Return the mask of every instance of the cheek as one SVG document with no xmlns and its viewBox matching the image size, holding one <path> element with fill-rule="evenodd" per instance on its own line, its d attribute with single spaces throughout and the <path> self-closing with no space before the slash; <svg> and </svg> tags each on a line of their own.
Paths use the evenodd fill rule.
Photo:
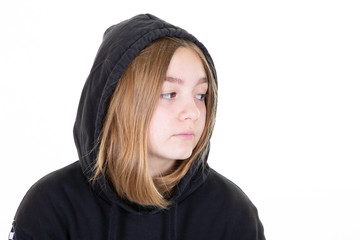
<svg viewBox="0 0 360 240">
<path fill-rule="evenodd" d="M 158 107 L 157 107 L 154 112 L 150 122 L 148 134 L 149 134 L 149 139 L 158 139 L 165 135 L 167 131 L 167 127 L 169 126 L 169 118 L 168 120 L 169 115 L 165 110 Z"/>
<path fill-rule="evenodd" d="M 200 121 L 203 129 L 205 127 L 206 117 L 206 106 L 204 105 L 199 109 L 200 111 L 200 117 L 199 121 L 200 119 L 199 123 Z"/>
<path fill-rule="evenodd" d="M 202 107 L 204 108 L 199 108 L 200 114 L 200 116 L 198 120 L 197 119 L 196 128 L 198 133 L 196 139 L 196 144 L 197 144 L 201 137 L 203 133 L 205 127 L 206 119 L 206 107 Z"/>
<path fill-rule="evenodd" d="M 155 111 L 151 119 L 149 127 L 148 134 L 149 135 L 148 137 L 150 144 L 152 141 L 152 139 L 156 138 L 156 134 L 160 133 L 159 132 L 158 126 L 159 118 L 157 113 L 156 115 L 156 111 Z"/>
</svg>

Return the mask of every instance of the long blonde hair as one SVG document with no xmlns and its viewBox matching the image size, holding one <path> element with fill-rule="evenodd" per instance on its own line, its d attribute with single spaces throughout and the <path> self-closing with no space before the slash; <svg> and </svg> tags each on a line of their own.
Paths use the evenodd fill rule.
<svg viewBox="0 0 360 240">
<path fill-rule="evenodd" d="M 142 205 L 166 208 L 170 203 L 168 199 L 175 187 L 190 168 L 196 159 L 203 158 L 214 126 L 217 100 L 217 88 L 211 67 L 199 47 L 188 40 L 169 37 L 163 37 L 153 42 L 139 53 L 127 68 L 121 77 L 111 98 L 107 112 L 103 122 L 99 152 L 95 168 L 94 180 L 102 174 L 106 176 L 113 186 L 119 196 Z M 192 49 L 200 56 L 209 82 L 209 88 L 206 100 L 206 121 L 203 133 L 190 158 L 178 162 L 177 167 L 172 172 L 165 176 L 152 177 L 148 168 L 147 157 L 148 151 L 147 144 L 149 123 L 160 95 L 162 87 L 170 61 L 174 53 L 180 46 Z"/>
</svg>

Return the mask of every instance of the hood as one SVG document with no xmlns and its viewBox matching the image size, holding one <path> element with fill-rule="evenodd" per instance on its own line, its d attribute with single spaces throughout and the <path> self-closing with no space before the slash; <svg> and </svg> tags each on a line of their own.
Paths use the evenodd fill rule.
<svg viewBox="0 0 360 240">
<path fill-rule="evenodd" d="M 115 25 L 107 29 L 103 37 L 103 41 L 98 51 L 93 65 L 82 92 L 80 100 L 74 128 L 74 138 L 77 149 L 82 170 L 89 180 L 93 175 L 93 170 L 98 152 L 98 140 L 101 132 L 103 119 L 111 96 L 120 78 L 124 71 L 138 53 L 154 40 L 166 36 L 185 38 L 195 43 L 203 52 L 212 68 L 216 80 L 216 72 L 211 57 L 203 44 L 199 42 L 196 38 L 181 28 L 172 25 L 150 14 L 139 15 Z M 192 192 L 205 181 L 207 169 L 207 164 L 203 165 L 198 160 L 180 182 L 173 195 L 172 202 L 180 201 Z M 98 179 L 94 187 L 99 194 L 108 201 L 115 202 L 130 210 L 134 208 L 130 205 L 121 201 L 111 189 L 104 179 Z"/>
</svg>

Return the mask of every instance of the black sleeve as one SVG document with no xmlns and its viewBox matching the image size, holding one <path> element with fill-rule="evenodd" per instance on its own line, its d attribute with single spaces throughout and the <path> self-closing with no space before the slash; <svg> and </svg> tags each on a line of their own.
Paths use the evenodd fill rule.
<svg viewBox="0 0 360 240">
<path fill-rule="evenodd" d="M 21 240 L 38 239 L 46 239 L 63 240 L 67 239 L 66 234 L 66 218 L 64 214 L 64 210 L 61 203 L 63 202 L 62 196 L 60 188 L 51 182 L 51 178 L 47 176 L 32 186 L 23 199 L 16 213 L 13 224 L 13 228 L 9 235 L 9 239 Z"/>
</svg>

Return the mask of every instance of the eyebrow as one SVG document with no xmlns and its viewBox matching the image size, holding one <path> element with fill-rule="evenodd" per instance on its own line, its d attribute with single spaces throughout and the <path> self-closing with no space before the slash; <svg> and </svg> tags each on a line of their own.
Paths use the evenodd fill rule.
<svg viewBox="0 0 360 240">
<path fill-rule="evenodd" d="M 166 81 L 173 83 L 176 83 L 182 85 L 184 84 L 184 80 L 180 78 L 174 77 L 166 77 L 165 80 Z M 200 78 L 197 84 L 205 83 L 209 82 L 208 81 L 207 77 L 202 77 L 204 78 Z"/>
</svg>

